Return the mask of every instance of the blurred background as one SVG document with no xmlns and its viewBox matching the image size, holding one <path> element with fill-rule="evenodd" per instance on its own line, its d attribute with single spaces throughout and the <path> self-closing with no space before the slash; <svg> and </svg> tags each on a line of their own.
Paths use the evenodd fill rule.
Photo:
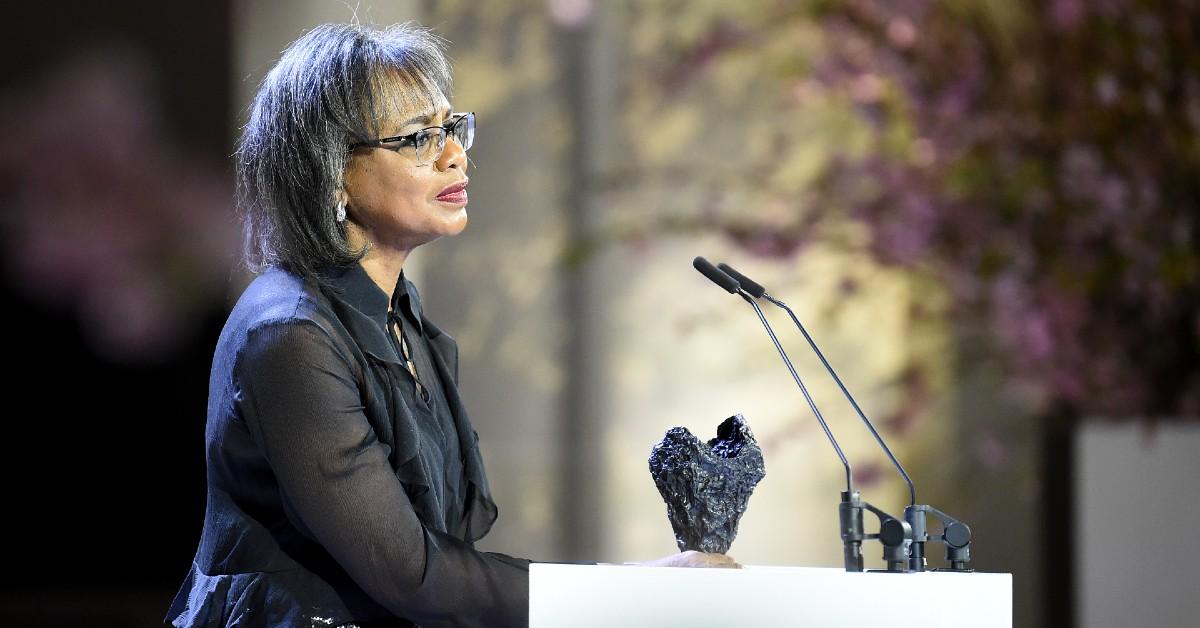
<svg viewBox="0 0 1200 628">
<path fill-rule="evenodd" d="M 711 439 L 723 418 L 742 412 L 764 449 L 766 468 L 729 553 L 745 565 L 841 566 L 837 518 L 841 466 L 751 310 L 690 269 L 694 255 L 729 262 L 793 307 L 916 481 L 918 498 L 972 525 L 975 569 L 1014 574 L 1014 626 L 1194 626 L 1200 614 L 1193 573 L 1200 547 L 1190 526 L 1200 514 L 1200 107 L 1200 7 L 1192 0 L 949 0 L 677 1 L 510 0 L 485 2 L 273 0 L 178 3 L 127 0 L 108 5 L 66 0 L 45 5 L 6 5 L 0 97 L 0 246 L 11 363 L 4 475 L 10 521 L 0 616 L 6 626 L 159 626 L 197 548 L 205 498 L 203 443 L 208 370 L 223 320 L 250 278 L 239 266 L 230 155 L 256 85 L 287 44 L 322 21 L 422 22 L 448 39 L 456 72 L 455 109 L 478 112 L 470 227 L 463 235 L 426 246 L 408 262 L 430 316 L 460 342 L 465 393 L 501 516 L 480 547 L 538 560 L 643 561 L 676 551 L 665 509 L 647 470 L 649 450 L 674 425 Z M 902 483 L 785 316 L 769 315 L 853 464 L 864 499 L 899 515 L 908 497 Z M 879 546 L 869 545 L 868 565 L 881 566 Z"/>
</svg>

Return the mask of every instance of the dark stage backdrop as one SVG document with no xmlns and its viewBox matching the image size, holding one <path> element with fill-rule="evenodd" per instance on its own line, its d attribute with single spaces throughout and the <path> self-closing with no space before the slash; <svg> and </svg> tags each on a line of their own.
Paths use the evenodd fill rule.
<svg viewBox="0 0 1200 628">
<path fill-rule="evenodd" d="M 41 111 L 62 109 L 73 138 L 37 148 L 8 144 L 0 180 L 4 264 L 0 303 L 5 315 L 7 350 L 4 467 L 6 538 L 0 599 L 0 626 L 159 626 L 171 598 L 188 569 L 202 523 L 204 503 L 203 437 L 208 371 L 214 345 L 229 304 L 214 280 L 181 295 L 199 300 L 176 310 L 184 321 L 158 326 L 159 334 L 144 347 L 120 349 L 122 330 L 105 309 L 105 289 L 132 309 L 120 271 L 109 274 L 108 284 L 91 284 L 87 303 L 72 302 L 73 294 L 49 299 L 32 284 L 19 255 L 39 254 L 22 246 L 26 231 L 16 224 L 40 223 L 51 234 L 72 217 L 26 201 L 32 196 L 51 198 L 28 173 L 52 171 L 60 158 L 78 172 L 74 157 L 87 153 L 90 134 L 106 131 L 104 116 L 87 125 L 89 107 L 103 108 L 121 100 L 119 79 L 108 103 L 87 101 L 99 91 L 80 88 L 81 102 L 70 103 L 61 93 Z M 106 3 L 76 1 L 5 3 L 0 106 L 5 130 L 27 125 L 14 117 L 31 113 L 21 102 L 58 74 L 112 55 L 133 63 L 149 88 L 138 96 L 158 121 L 151 137 L 187 165 L 147 172 L 148 179 L 176 172 L 184 196 L 197 184 L 182 181 L 201 171 L 213 197 L 221 197 L 229 178 L 233 124 L 230 112 L 231 10 L 226 2 L 166 2 L 147 0 Z M 90 186 L 114 185 L 107 198 L 131 198 L 152 216 L 158 199 L 175 204 L 171 181 L 146 180 L 122 171 L 110 177 L 101 167 Z M 147 342 L 143 333 L 156 319 L 128 315 L 129 343 Z M 86 247 L 51 240 L 40 255 L 71 255 Z M 151 285 L 171 285 L 170 272 L 153 268 Z M 91 325 L 103 315 L 108 332 L 101 343 Z M 70 278 L 59 289 L 76 290 L 81 284 Z M 105 264 L 103 249 L 86 263 Z M 31 266 L 44 269 L 54 264 L 43 258 Z M 125 155 L 120 163 L 138 164 L 138 157 Z M 106 208 L 88 218 L 104 221 Z M 220 206 L 212 224 L 225 219 Z M 109 232 L 98 228 L 95 238 L 105 238 Z M 177 259 L 168 253 L 147 259 Z M 148 199 L 141 189 L 157 190 Z"/>
</svg>

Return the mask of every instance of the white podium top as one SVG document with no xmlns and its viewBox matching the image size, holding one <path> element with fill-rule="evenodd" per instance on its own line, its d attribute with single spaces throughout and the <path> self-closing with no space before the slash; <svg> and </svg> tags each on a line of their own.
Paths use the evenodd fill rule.
<svg viewBox="0 0 1200 628">
<path fill-rule="evenodd" d="M 923 572 L 910 574 L 850 573 L 840 569 L 762 566 L 746 566 L 742 569 L 652 567 L 628 565 L 587 565 L 532 563 L 530 571 L 530 628 L 610 628 L 614 626 L 712 628 L 837 627 L 903 625 L 925 628 L 941 627 L 1012 628 L 1012 574 Z"/>
</svg>

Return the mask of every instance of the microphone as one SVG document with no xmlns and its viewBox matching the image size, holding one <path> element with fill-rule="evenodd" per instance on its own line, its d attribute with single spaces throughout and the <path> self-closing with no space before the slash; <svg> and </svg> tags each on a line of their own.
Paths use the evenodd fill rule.
<svg viewBox="0 0 1200 628">
<path fill-rule="evenodd" d="M 798 375 L 793 365 L 759 306 L 737 279 L 714 266 L 701 255 L 693 259 L 693 267 L 706 277 L 730 293 L 739 295 L 752 306 L 788 369 L 822 428 L 844 467 L 846 482 L 846 491 L 842 494 L 843 500 L 838 509 L 844 545 L 844 564 L 847 571 L 863 571 L 862 541 L 869 536 L 864 534 L 863 521 L 863 503 L 858 498 L 859 493 L 853 489 L 853 478 L 851 466 L 807 389 Z M 759 285 L 747 279 L 747 284 L 752 289 L 762 290 Z"/>
<path fill-rule="evenodd" d="M 930 540 L 940 540 L 946 545 L 946 557 L 951 566 L 947 571 L 972 571 L 965 565 L 970 559 L 970 528 L 964 523 L 929 505 L 917 505 L 914 483 L 843 383 L 791 308 L 783 302 L 767 293 L 763 287 L 727 264 L 722 263 L 718 265 L 720 271 L 737 281 L 743 292 L 757 298 L 763 298 L 786 311 L 843 394 L 907 484 L 911 503 L 906 507 L 904 524 L 908 529 L 911 546 L 907 548 L 907 560 L 910 571 L 921 571 L 925 570 L 924 543 Z M 877 537 L 886 544 L 885 559 L 889 559 L 889 571 L 892 565 L 892 559 L 888 557 L 890 552 L 897 559 L 900 553 L 891 547 L 898 534 L 894 529 L 888 534 L 882 533 L 892 524 L 882 520 L 881 534 Z M 941 519 L 943 526 L 943 534 L 931 536 L 926 531 L 926 516 L 930 512 Z M 874 508 L 862 501 L 865 507 L 875 512 Z"/>
<path fill-rule="evenodd" d="M 731 294 L 738 294 L 739 282 L 715 267 L 703 257 L 697 256 L 693 261 L 693 267 L 706 277 Z"/>
<path fill-rule="evenodd" d="M 839 457 L 845 469 L 847 491 L 853 491 L 853 483 L 851 466 L 833 435 L 817 406 L 795 370 L 793 365 L 759 306 L 748 296 L 741 291 L 739 281 L 715 267 L 701 255 L 693 259 L 693 266 L 706 277 L 732 294 L 737 294 L 749 303 L 755 310 L 780 355 Z"/>
<path fill-rule="evenodd" d="M 729 265 L 721 263 L 718 268 L 728 276 L 736 280 L 745 291 L 756 298 L 764 298 L 787 312 L 823 365 L 866 426 L 878 444 L 886 454 L 905 481 L 908 487 L 910 496 L 910 505 L 916 505 L 915 487 L 911 479 L 885 442 L 872 423 L 866 416 L 790 307 L 781 301 L 769 295 L 763 287 L 737 271 Z"/>
</svg>

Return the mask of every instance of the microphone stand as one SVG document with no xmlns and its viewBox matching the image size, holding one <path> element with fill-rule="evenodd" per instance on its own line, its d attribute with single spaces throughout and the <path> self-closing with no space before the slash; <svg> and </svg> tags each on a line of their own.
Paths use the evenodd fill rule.
<svg viewBox="0 0 1200 628">
<path fill-rule="evenodd" d="M 780 300 L 768 294 L 763 287 L 723 262 L 718 268 L 739 285 L 740 291 L 754 298 L 763 298 L 786 311 L 850 404 L 905 481 L 909 489 L 910 503 L 905 509 L 904 520 L 894 524 L 895 519 L 864 502 L 863 506 L 880 517 L 880 533 L 877 537 L 885 547 L 884 558 L 888 565 L 887 571 L 924 571 L 926 567 L 925 542 L 939 541 L 945 544 L 947 560 L 951 567 L 935 570 L 969 572 L 971 531 L 968 525 L 929 505 L 917 504 L 914 484 L 884 440 L 862 410 L 790 307 Z M 934 514 L 942 523 L 943 530 L 940 534 L 930 535 L 927 530 L 927 514 Z M 857 495 L 843 495 L 842 511 L 854 511 Z M 842 514 L 843 538 L 847 531 L 846 514 Z"/>
<path fill-rule="evenodd" d="M 846 490 L 842 492 L 839 507 L 839 528 L 844 547 L 844 565 L 847 572 L 864 572 L 862 548 L 863 541 L 877 539 L 885 546 L 883 556 L 889 572 L 903 572 L 908 558 L 908 551 L 913 538 L 911 525 L 905 521 L 898 519 L 862 500 L 859 491 L 854 489 L 851 466 L 807 389 L 798 375 L 793 365 L 755 299 L 754 289 L 758 285 L 750 282 L 751 291 L 744 290 L 739 280 L 726 271 L 720 270 L 702 257 L 696 257 L 692 265 L 709 279 L 730 293 L 739 295 L 753 308 L 838 456 L 845 470 Z M 880 532 L 867 534 L 864 527 L 864 511 L 870 511 L 880 519 Z"/>
<path fill-rule="evenodd" d="M 854 489 L 853 484 L 852 468 L 807 389 L 800 378 L 761 309 L 752 297 L 739 288 L 737 294 L 752 306 L 792 376 L 802 393 L 844 466 L 846 479 L 846 490 L 841 493 L 842 501 L 839 505 L 840 532 L 844 547 L 843 554 L 845 570 L 853 572 L 863 572 L 862 541 L 881 536 L 864 533 L 863 510 L 867 508 L 881 517 L 881 535 L 885 521 L 897 521 L 884 512 L 861 500 L 859 491 Z M 889 549 L 885 541 L 885 557 L 890 572 L 896 564 L 893 558 L 889 558 Z"/>
</svg>

